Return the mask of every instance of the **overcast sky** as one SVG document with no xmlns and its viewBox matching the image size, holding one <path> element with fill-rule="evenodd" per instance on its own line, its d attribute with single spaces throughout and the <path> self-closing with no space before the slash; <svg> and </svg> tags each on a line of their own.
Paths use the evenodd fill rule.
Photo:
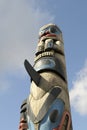
<svg viewBox="0 0 87 130">
<path fill-rule="evenodd" d="M 45 24 L 50 23 L 54 23 L 58 25 L 62 31 L 63 35 L 65 50 L 66 61 L 68 81 L 68 85 L 70 97 L 71 108 L 72 114 L 73 130 L 83 130 L 87 129 L 87 73 L 87 0 L 72 0 L 74 1 L 68 0 L 43 0 L 45 1 L 37 0 L 0 0 L 0 116 L 0 130 L 6 130 L 4 129 L 10 130 L 14 130 L 18 129 L 19 119 L 20 113 L 20 106 L 22 102 L 29 94 L 30 79 L 26 72 L 23 64 L 25 59 L 28 59 L 33 66 L 33 61 L 38 39 L 38 34 L 39 28 Z"/>
</svg>

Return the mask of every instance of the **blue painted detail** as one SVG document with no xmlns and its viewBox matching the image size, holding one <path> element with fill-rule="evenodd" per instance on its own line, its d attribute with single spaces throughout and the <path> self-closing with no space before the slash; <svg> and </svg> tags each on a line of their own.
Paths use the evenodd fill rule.
<svg viewBox="0 0 87 130">
<path fill-rule="evenodd" d="M 66 76 L 65 66 L 62 60 L 60 59 L 62 58 L 58 58 L 46 56 L 47 57 L 42 57 L 38 60 L 36 62 L 34 65 L 34 69 L 39 72 L 42 71 L 47 71 L 45 70 L 53 71 L 59 75 L 62 77 L 60 78 L 62 78 L 66 81 L 67 81 Z"/>
<path fill-rule="evenodd" d="M 28 126 L 29 130 L 35 130 L 33 122 L 30 120 L 29 121 Z"/>
<path fill-rule="evenodd" d="M 39 36 L 41 36 L 47 32 L 51 33 L 49 34 L 53 34 L 60 35 L 61 33 L 61 31 L 56 27 L 52 27 L 50 26 L 44 29 L 39 31 Z"/>
<path fill-rule="evenodd" d="M 59 123 L 60 124 L 64 110 L 64 102 L 60 99 L 56 99 L 53 103 L 49 109 L 47 113 L 43 119 L 40 123 L 39 129 L 37 130 L 52 130 L 57 127 L 58 127 Z M 54 122 L 51 122 L 50 117 L 50 115 L 53 110 L 58 110 L 58 117 L 56 121 L 57 122 L 52 123 Z M 34 125 L 32 121 L 30 121 L 29 124 L 29 130 L 35 130 Z"/>
<path fill-rule="evenodd" d="M 40 124 L 40 130 L 53 130 L 53 128 L 55 128 L 59 125 L 62 118 L 62 117 L 64 110 L 64 102 L 60 99 L 56 99 L 49 110 L 46 115 L 43 119 Z M 54 109 L 58 110 L 58 118 L 56 122 L 54 123 L 51 122 L 49 118 L 50 113 L 54 110 L 56 110 Z"/>
<path fill-rule="evenodd" d="M 40 60 L 38 60 L 40 61 L 36 63 L 34 67 L 35 70 L 37 71 L 45 69 L 49 68 L 47 69 L 50 69 L 55 68 L 56 64 L 54 60 L 50 58 L 46 58 L 48 57 L 44 58 Z"/>
</svg>

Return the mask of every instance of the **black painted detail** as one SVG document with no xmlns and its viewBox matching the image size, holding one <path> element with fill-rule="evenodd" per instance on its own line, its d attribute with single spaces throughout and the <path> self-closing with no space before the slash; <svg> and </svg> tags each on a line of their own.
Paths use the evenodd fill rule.
<svg viewBox="0 0 87 130">
<path fill-rule="evenodd" d="M 69 116 L 67 115 L 66 115 L 64 123 L 65 127 L 65 129 L 67 129 L 69 120 Z"/>
<path fill-rule="evenodd" d="M 21 106 L 21 110 L 20 113 L 28 111 L 27 110 L 27 100 L 28 99 L 24 100 Z"/>
<path fill-rule="evenodd" d="M 27 60 L 24 61 L 24 65 L 26 69 L 26 70 L 30 76 L 33 81 L 34 81 L 37 86 L 38 86 L 41 78 L 40 74 L 37 72 L 36 71 Z"/>
<path fill-rule="evenodd" d="M 50 115 L 50 120 L 53 124 L 54 123 L 57 121 L 58 117 L 58 109 L 57 111 L 56 109 L 52 111 Z"/>
<path fill-rule="evenodd" d="M 26 123 L 27 121 L 26 117 L 27 115 L 27 100 L 28 99 L 24 100 L 21 106 L 20 115 L 20 121 L 23 117 L 25 120 Z"/>
</svg>

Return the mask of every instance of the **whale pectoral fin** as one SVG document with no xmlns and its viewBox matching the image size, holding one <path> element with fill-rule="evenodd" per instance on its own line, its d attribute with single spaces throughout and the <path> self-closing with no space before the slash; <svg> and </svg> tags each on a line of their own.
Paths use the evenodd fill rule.
<svg viewBox="0 0 87 130">
<path fill-rule="evenodd" d="M 34 81 L 37 86 L 38 86 L 41 78 L 40 74 L 37 72 L 36 71 L 31 65 L 28 61 L 29 60 L 25 60 L 24 63 L 25 68 L 28 73 L 33 81 Z"/>
</svg>

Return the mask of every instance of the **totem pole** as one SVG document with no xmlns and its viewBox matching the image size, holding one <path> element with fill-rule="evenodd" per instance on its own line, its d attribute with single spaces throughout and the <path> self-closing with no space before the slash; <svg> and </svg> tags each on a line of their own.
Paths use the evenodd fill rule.
<svg viewBox="0 0 87 130">
<path fill-rule="evenodd" d="M 24 64 L 27 71 L 31 78 L 31 82 L 30 91 L 29 97 L 22 103 L 21 108 L 21 115 L 20 119 L 19 130 L 72 130 L 71 112 L 70 110 L 69 95 L 67 81 L 66 67 L 64 49 L 64 45 L 63 41 L 62 34 L 61 30 L 54 24 L 48 24 L 40 28 L 39 35 L 39 39 L 35 56 L 33 68 L 27 60 L 25 60 Z"/>
</svg>

